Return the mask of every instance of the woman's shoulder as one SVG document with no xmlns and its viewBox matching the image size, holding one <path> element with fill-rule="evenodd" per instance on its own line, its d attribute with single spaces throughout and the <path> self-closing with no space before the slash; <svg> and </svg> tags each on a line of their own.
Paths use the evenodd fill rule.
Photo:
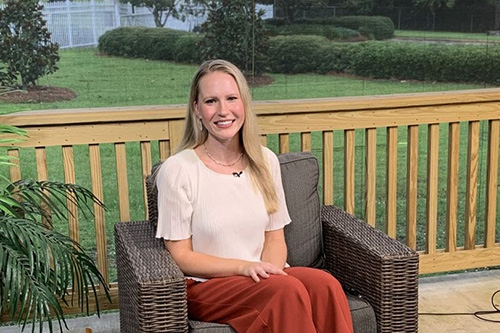
<svg viewBox="0 0 500 333">
<path fill-rule="evenodd" d="M 193 149 L 185 149 L 169 157 L 164 161 L 162 163 L 159 169 L 159 173 L 173 174 L 177 174 L 186 172 L 190 170 L 195 164 L 197 160 L 197 156 Z"/>
<path fill-rule="evenodd" d="M 277 156 L 272 150 L 265 146 L 262 146 L 262 148 L 263 154 L 265 159 L 271 163 L 280 163 L 278 162 L 278 158 Z"/>
</svg>

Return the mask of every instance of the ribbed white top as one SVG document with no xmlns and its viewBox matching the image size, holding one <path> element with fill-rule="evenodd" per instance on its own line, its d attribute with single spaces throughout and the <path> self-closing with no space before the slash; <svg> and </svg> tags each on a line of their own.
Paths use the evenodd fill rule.
<svg viewBox="0 0 500 333">
<path fill-rule="evenodd" d="M 269 215 L 266 210 L 263 198 L 260 192 L 255 189 L 246 170 L 238 177 L 216 173 L 207 167 L 199 158 L 193 149 L 188 149 L 170 157 L 161 166 L 157 175 L 158 199 L 158 225 L 156 237 L 168 240 L 179 240 L 191 237 L 194 251 L 225 258 L 231 258 L 252 261 L 260 261 L 266 231 L 279 229 L 291 222 L 285 202 L 278 159 L 274 153 L 267 148 L 263 148 L 272 172 L 280 201 L 280 208 L 276 213 Z"/>
</svg>

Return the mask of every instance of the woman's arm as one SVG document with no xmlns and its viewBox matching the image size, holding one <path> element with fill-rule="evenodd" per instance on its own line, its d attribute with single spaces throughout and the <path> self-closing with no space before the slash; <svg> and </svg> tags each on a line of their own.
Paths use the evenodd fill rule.
<svg viewBox="0 0 500 333">
<path fill-rule="evenodd" d="M 264 244 L 261 259 L 264 262 L 268 262 L 281 269 L 285 267 L 287 256 L 287 248 L 284 235 L 284 229 L 283 228 L 275 230 L 266 231 Z"/>
<path fill-rule="evenodd" d="M 205 278 L 221 277 L 238 275 L 249 276 L 256 282 L 260 282 L 260 278 L 268 278 L 270 274 L 278 274 L 287 275 L 282 269 L 285 266 L 277 266 L 268 262 L 255 262 L 233 259 L 227 259 L 196 252 L 192 250 L 192 243 L 191 238 L 182 240 L 174 241 L 165 240 L 165 245 L 180 268 L 185 274 L 198 277 Z"/>
</svg>

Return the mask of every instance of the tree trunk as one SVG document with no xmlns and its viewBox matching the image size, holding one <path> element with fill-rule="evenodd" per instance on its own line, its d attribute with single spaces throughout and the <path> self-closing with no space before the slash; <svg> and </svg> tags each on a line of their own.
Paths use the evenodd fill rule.
<svg viewBox="0 0 500 333">
<path fill-rule="evenodd" d="M 152 12 L 156 28 L 157 27 L 163 27 L 162 23 L 161 22 L 161 18 L 162 12 L 160 11 L 155 7 L 154 7 Z"/>
</svg>

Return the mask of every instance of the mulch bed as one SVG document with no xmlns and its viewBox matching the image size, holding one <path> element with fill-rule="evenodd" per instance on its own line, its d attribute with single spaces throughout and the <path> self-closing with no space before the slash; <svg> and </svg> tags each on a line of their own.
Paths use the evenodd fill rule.
<svg viewBox="0 0 500 333">
<path fill-rule="evenodd" d="M 25 90 L 20 90 L 11 89 L 13 90 L 0 89 L 0 101 L 8 103 L 29 103 L 52 102 L 70 100 L 76 98 L 77 94 L 69 88 L 56 87 L 50 86 L 33 86 L 35 87 L 30 87 Z"/>
<path fill-rule="evenodd" d="M 250 77 L 246 77 L 248 84 L 250 87 L 254 87 L 268 85 L 272 84 L 274 81 L 275 80 L 271 77 L 266 75 L 261 75 L 263 76 Z"/>
</svg>

